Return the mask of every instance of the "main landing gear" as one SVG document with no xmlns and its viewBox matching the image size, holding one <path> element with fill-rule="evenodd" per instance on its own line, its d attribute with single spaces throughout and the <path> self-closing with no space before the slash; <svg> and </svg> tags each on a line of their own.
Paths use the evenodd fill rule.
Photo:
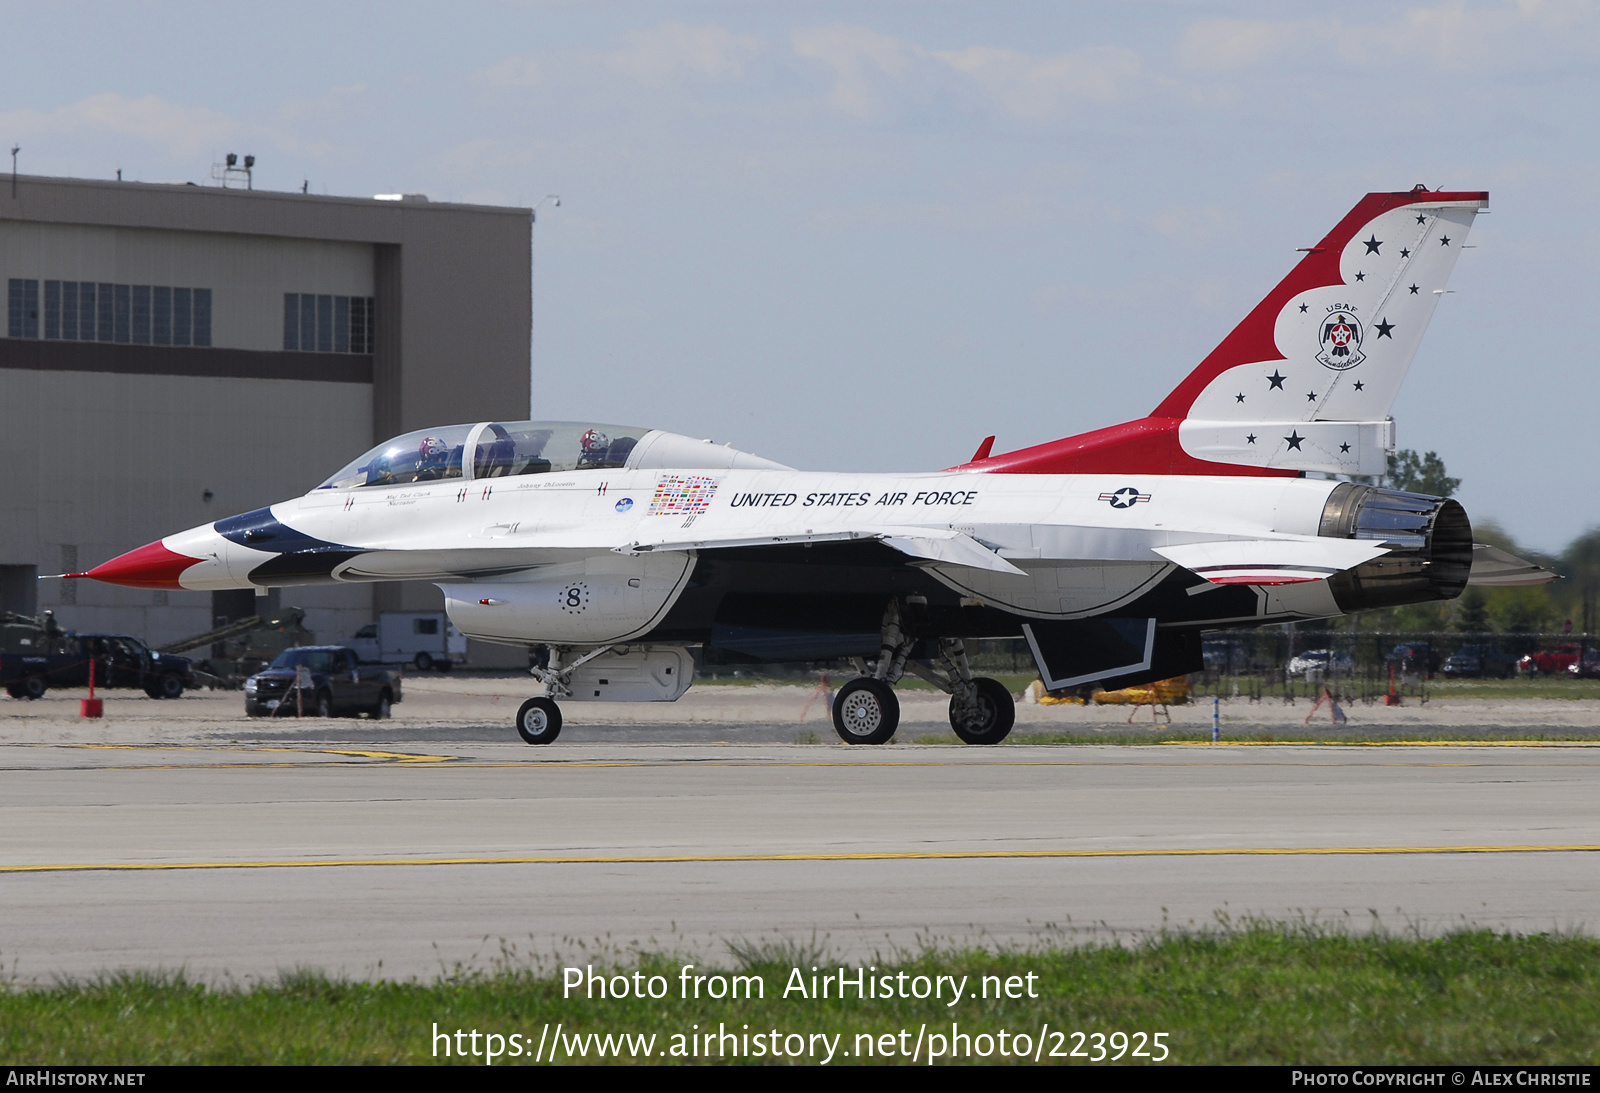
<svg viewBox="0 0 1600 1093">
<path fill-rule="evenodd" d="M 917 643 L 903 628 L 900 601 L 891 601 L 883 618 L 881 651 L 871 670 L 859 657 L 855 663 L 862 675 L 841 687 L 833 703 L 833 720 L 838 735 L 849 744 L 880 744 L 892 739 L 899 722 L 899 704 L 892 685 L 908 671 L 950 695 L 949 716 L 952 729 L 967 744 L 996 744 L 1008 735 L 1015 721 L 1015 707 L 1009 691 L 998 680 L 972 675 L 961 638 L 939 638 L 937 658 L 917 661 L 909 657 Z M 914 607 L 918 598 L 914 597 L 907 602 Z"/>
</svg>

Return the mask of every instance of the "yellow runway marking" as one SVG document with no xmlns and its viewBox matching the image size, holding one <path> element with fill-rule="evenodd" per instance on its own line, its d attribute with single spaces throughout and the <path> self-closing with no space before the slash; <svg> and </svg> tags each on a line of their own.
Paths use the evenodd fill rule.
<svg viewBox="0 0 1600 1093">
<path fill-rule="evenodd" d="M 891 851 L 706 855 L 562 855 L 536 856 L 338 859 L 268 861 L 69 863 L 0 866 L 0 874 L 96 871 L 134 871 L 474 865 L 650 864 L 952 860 L 1080 859 L 1170 857 L 1387 855 L 1553 853 L 1600 852 L 1600 844 L 1565 845 L 1501 845 L 1357 847 L 1157 848 L 1148 849 L 969 851 Z"/>
<path fill-rule="evenodd" d="M 348 756 L 375 759 L 393 760 L 401 764 L 424 764 L 453 762 L 460 758 L 455 756 L 370 750 L 241 745 L 209 745 L 205 746 L 154 744 L 124 745 L 103 744 L 74 744 L 69 746 L 78 748 L 108 750 L 246 751 L 250 752 Z M 238 766 L 279 766 L 304 764 L 238 764 Z M 164 765 L 160 767 L 139 769 L 187 769 L 181 766 Z"/>
</svg>

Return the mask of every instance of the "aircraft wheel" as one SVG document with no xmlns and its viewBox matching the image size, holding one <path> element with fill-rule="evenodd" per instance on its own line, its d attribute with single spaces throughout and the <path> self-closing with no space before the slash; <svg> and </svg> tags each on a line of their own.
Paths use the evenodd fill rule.
<svg viewBox="0 0 1600 1093">
<path fill-rule="evenodd" d="M 430 654 L 424 651 L 416 654 L 413 663 L 416 669 L 423 672 L 431 670 L 435 664 Z"/>
<path fill-rule="evenodd" d="M 562 734 L 562 708 L 549 698 L 529 698 L 517 712 L 517 735 L 522 736 L 524 744 L 549 744 Z"/>
<path fill-rule="evenodd" d="M 562 724 L 562 717 L 558 705 L 551 699 L 537 696 L 526 701 L 518 711 L 516 726 L 519 734 L 525 742 L 531 745 L 544 745 L 553 742 L 559 734 Z"/>
<path fill-rule="evenodd" d="M 1015 722 L 1015 705 L 1007 688 L 997 680 L 981 676 L 973 681 L 978 691 L 976 712 L 961 708 L 953 695 L 950 704 L 950 721 L 955 734 L 966 744 L 997 744 L 1009 734 Z"/>
<path fill-rule="evenodd" d="M 840 689 L 833 704 L 833 719 L 837 734 L 848 744 L 882 744 L 892 738 L 898 726 L 899 706 L 895 691 L 887 684 L 871 677 L 860 677 L 849 682 Z"/>
</svg>

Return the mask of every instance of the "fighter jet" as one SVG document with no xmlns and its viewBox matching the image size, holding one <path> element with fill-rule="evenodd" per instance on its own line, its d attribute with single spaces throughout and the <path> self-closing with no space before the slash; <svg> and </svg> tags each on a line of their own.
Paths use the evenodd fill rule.
<svg viewBox="0 0 1600 1093">
<path fill-rule="evenodd" d="M 948 693 L 951 728 L 968 744 L 996 744 L 1012 729 L 1014 702 L 1001 682 L 973 675 L 965 650 L 975 638 L 1025 637 L 1047 688 L 1121 687 L 1201 670 L 1203 630 L 1248 627 L 1456 597 L 1474 577 L 1473 529 L 1460 503 L 1358 482 L 1384 473 L 1396 440 L 1390 409 L 1486 193 L 1418 189 L 1366 195 L 1146 418 L 997 456 L 986 439 L 970 461 L 938 472 L 870 474 L 798 470 L 733 448 L 636 425 L 492 420 L 420 430 L 377 445 L 304 496 L 174 534 L 75 575 L 141 588 L 202 590 L 404 580 L 436 582 L 455 626 L 476 639 L 530 647 L 544 692 L 521 705 L 515 728 L 530 745 L 553 742 L 563 725 L 559 701 L 677 700 L 693 682 L 693 645 L 758 661 L 845 660 L 860 673 L 837 691 L 832 714 L 840 738 L 855 745 L 886 742 L 900 717 L 894 685 L 910 672 Z M 1496 583 L 1547 578 L 1502 555 L 1482 579 Z"/>
</svg>

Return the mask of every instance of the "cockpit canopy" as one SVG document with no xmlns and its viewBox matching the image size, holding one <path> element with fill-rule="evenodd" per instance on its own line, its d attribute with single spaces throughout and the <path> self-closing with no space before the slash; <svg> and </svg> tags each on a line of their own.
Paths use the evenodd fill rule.
<svg viewBox="0 0 1600 1093">
<path fill-rule="evenodd" d="M 488 422 L 432 428 L 405 434 L 370 450 L 324 482 L 318 489 L 341 489 L 421 483 L 452 479 L 483 479 L 595 469 L 658 467 L 788 469 L 783 465 L 732 449 L 661 431 L 616 424 L 528 421 L 520 422 Z"/>
</svg>

